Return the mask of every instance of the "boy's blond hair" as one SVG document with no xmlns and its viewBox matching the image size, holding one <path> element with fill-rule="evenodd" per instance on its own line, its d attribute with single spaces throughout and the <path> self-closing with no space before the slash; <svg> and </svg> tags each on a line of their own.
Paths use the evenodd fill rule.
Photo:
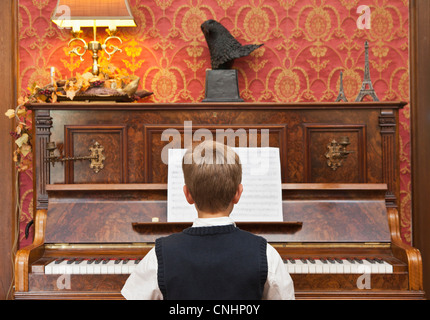
<svg viewBox="0 0 430 320">
<path fill-rule="evenodd" d="M 238 155 L 229 147 L 215 141 L 209 140 L 193 146 L 193 149 L 188 149 L 183 158 L 182 167 L 185 183 L 198 209 L 205 212 L 214 213 L 226 210 L 230 204 L 237 191 L 242 179 L 242 168 Z"/>
</svg>

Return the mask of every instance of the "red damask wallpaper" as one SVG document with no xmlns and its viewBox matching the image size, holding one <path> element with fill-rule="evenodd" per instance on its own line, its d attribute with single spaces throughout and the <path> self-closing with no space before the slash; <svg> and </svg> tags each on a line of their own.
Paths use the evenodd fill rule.
<svg viewBox="0 0 430 320">
<path fill-rule="evenodd" d="M 354 101 L 361 87 L 364 71 L 364 41 L 369 40 L 370 71 L 374 88 L 381 101 L 401 100 L 409 102 L 409 41 L 408 32 L 409 0 L 200 0 L 129 0 L 137 24 L 137 28 L 121 28 L 118 35 L 122 38 L 121 52 L 112 57 L 111 62 L 126 73 L 140 76 L 141 89 L 151 90 L 155 93 L 147 102 L 200 102 L 204 96 L 205 69 L 210 68 L 210 58 L 206 42 L 200 28 L 202 22 L 210 18 L 221 22 L 243 44 L 264 43 L 263 47 L 253 52 L 250 56 L 236 60 L 234 67 L 239 70 L 239 85 L 242 97 L 247 101 L 263 102 L 268 101 L 284 102 L 335 101 L 339 90 L 339 74 L 343 71 L 345 92 L 349 101 Z M 70 54 L 66 43 L 71 39 L 69 30 L 61 30 L 49 20 L 58 0 L 19 0 L 19 86 L 22 95 L 33 82 L 43 85 L 50 83 L 50 67 L 56 67 L 56 77 L 65 79 L 90 70 L 92 61 L 88 52 L 83 63 L 76 55 Z M 405 242 L 411 243 L 410 110 L 408 105 L 400 114 L 401 201 L 401 231 Z M 20 173 L 21 230 L 32 218 L 32 171 L 28 170 Z M 370 17 L 356 12 L 360 6 L 367 6 Z M 21 247 L 31 242 L 32 232 L 27 240 L 21 231 Z M 100 27 L 96 36 L 103 42 L 107 35 Z M 86 39 L 92 39 L 92 30 L 83 31 Z M 101 64 L 107 64 L 107 56 L 102 53 Z"/>
</svg>

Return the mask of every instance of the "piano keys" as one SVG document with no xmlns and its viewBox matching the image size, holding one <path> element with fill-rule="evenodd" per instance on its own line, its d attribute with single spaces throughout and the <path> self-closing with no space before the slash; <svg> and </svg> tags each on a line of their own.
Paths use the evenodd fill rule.
<svg viewBox="0 0 430 320">
<path fill-rule="evenodd" d="M 284 261 L 285 267 L 290 274 L 365 274 L 393 274 L 393 266 L 382 259 L 376 258 L 353 258 L 337 259 L 325 258 L 315 259 L 311 258 L 303 259 L 289 259 L 287 257 Z M 53 261 L 44 266 L 44 274 L 131 274 L 137 266 L 141 259 L 103 258 L 81 259 L 77 258 L 60 258 Z"/>
<path fill-rule="evenodd" d="M 141 260 L 142 259 L 100 258 L 83 259 L 75 258 L 59 258 L 61 259 L 56 259 L 44 266 L 44 273 L 47 274 L 131 274 Z"/>
<path fill-rule="evenodd" d="M 284 259 L 284 263 L 287 269 L 290 274 L 366 274 L 393 274 L 393 266 L 382 259 L 378 258 L 367 258 L 363 259 L 353 258 L 336 259 L 328 258 L 315 259 L 311 258 L 307 259 L 304 258 L 300 259 Z"/>
</svg>

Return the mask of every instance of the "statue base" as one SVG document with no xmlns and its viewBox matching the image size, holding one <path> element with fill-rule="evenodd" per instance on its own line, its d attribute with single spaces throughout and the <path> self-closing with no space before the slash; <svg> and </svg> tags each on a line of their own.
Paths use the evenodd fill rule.
<svg viewBox="0 0 430 320">
<path fill-rule="evenodd" d="M 205 93 L 205 97 L 201 102 L 243 102 L 244 100 L 240 98 L 238 84 L 238 74 L 237 70 L 233 69 L 221 69 L 217 70 L 206 70 Z"/>
</svg>

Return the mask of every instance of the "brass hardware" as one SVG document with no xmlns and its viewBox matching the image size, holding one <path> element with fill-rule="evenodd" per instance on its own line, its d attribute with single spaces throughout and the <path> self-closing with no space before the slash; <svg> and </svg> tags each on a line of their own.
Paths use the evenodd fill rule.
<svg viewBox="0 0 430 320">
<path fill-rule="evenodd" d="M 70 48 L 70 44 L 76 41 L 80 42 L 84 45 L 81 47 L 78 46 L 73 48 L 69 51 L 69 54 L 73 53 L 79 56 L 80 60 L 84 61 L 83 57 L 89 49 L 92 53 L 93 62 L 92 71 L 93 75 L 97 76 L 99 73 L 99 66 L 98 61 L 99 57 L 98 52 L 102 50 L 108 55 L 108 60 L 118 51 L 122 52 L 122 49 L 116 46 L 112 45 L 108 46 L 108 42 L 115 39 L 119 41 L 122 45 L 122 40 L 116 36 L 114 31 L 108 29 L 109 37 L 105 40 L 103 44 L 96 40 L 96 28 L 94 25 L 93 29 L 94 35 L 94 41 L 90 41 L 88 44 L 86 41 L 79 37 L 79 33 L 74 33 L 74 38 L 69 41 L 68 45 Z M 113 50 L 110 51 L 109 52 L 108 48 Z"/>
<path fill-rule="evenodd" d="M 85 160 L 90 160 L 90 168 L 96 173 L 97 173 L 104 168 L 103 161 L 107 158 L 103 155 L 104 147 L 102 146 L 96 141 L 89 149 L 91 152 L 89 156 L 64 157 L 60 156 L 55 156 L 55 151 L 57 148 L 55 142 L 48 142 L 46 148 L 49 153 L 49 157 L 45 160 L 49 162 L 54 166 L 56 162 L 76 161 Z"/>
<path fill-rule="evenodd" d="M 338 169 L 346 159 L 349 154 L 355 151 L 347 151 L 346 149 L 350 144 L 349 138 L 345 136 L 341 137 L 338 143 L 334 138 L 327 146 L 328 151 L 326 152 L 325 156 L 328 160 L 327 159 L 327 164 L 334 172 Z"/>
</svg>

